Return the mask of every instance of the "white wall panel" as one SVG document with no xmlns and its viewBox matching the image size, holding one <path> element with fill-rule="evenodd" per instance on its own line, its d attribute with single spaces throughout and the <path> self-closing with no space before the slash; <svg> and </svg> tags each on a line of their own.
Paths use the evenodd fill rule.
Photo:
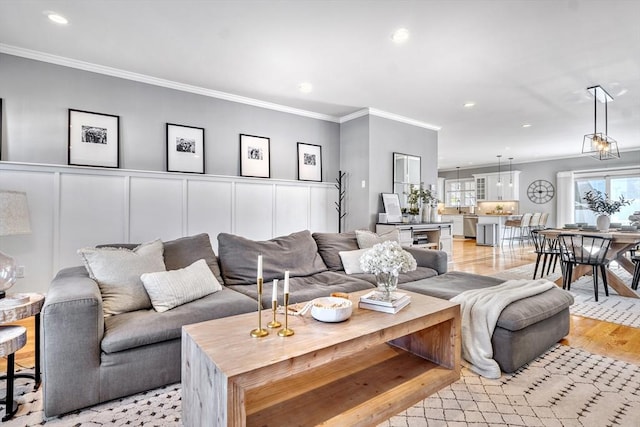
<svg viewBox="0 0 640 427">
<path fill-rule="evenodd" d="M 146 242 L 158 238 L 165 240 L 170 240 L 183 236 L 183 180 L 179 179 L 147 178 L 143 177 L 132 177 L 130 183 L 130 242 Z"/>
<path fill-rule="evenodd" d="M 297 186 L 282 184 L 276 185 L 275 209 L 276 213 L 275 220 L 275 236 L 281 236 L 289 234 L 293 232 L 309 229 L 309 224 L 308 220 L 309 214 L 309 187 L 303 186 Z"/>
<path fill-rule="evenodd" d="M 338 214 L 336 210 L 334 202 L 337 201 L 337 189 L 329 187 L 319 187 L 313 186 L 310 190 L 310 228 L 312 232 L 337 232 L 338 226 Z"/>
<path fill-rule="evenodd" d="M 79 248 L 93 246 L 97 244 L 123 242 L 125 239 L 124 178 L 119 176 L 85 174 L 60 174 L 59 252 L 58 261 L 60 267 L 76 266 L 82 264 L 77 252 Z"/>
<path fill-rule="evenodd" d="M 188 182 L 188 205 L 187 203 L 188 220 L 187 235 L 192 235 L 205 232 L 209 234 L 214 249 L 217 254 L 217 235 L 222 232 L 232 233 L 232 182 L 217 182 L 193 180 Z"/>
<path fill-rule="evenodd" d="M 273 184 L 247 183 L 243 182 L 235 184 L 235 228 L 234 233 L 247 238 L 257 240 L 267 240 L 273 237 Z"/>
<path fill-rule="evenodd" d="M 24 235 L 0 236 L 0 251 L 13 257 L 18 265 L 25 267 L 25 278 L 19 278 L 11 289 L 10 293 L 33 292 L 45 292 L 54 273 L 52 265 L 53 261 L 53 193 L 54 174 L 25 171 L 0 170 L 0 189 L 26 192 L 29 211 L 31 233 Z"/>
</svg>

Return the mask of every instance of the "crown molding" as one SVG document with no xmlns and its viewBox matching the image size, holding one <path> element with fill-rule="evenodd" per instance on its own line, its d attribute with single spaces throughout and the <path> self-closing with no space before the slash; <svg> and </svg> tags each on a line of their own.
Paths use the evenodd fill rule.
<svg viewBox="0 0 640 427">
<path fill-rule="evenodd" d="M 371 115 L 419 127 L 437 131 L 441 130 L 441 127 L 416 120 L 392 113 L 372 108 L 364 108 L 348 115 L 340 117 L 339 123 L 344 123 L 366 115 Z"/>
<path fill-rule="evenodd" d="M 87 71 L 148 84 L 191 93 L 272 110 L 331 122 L 340 123 L 340 119 L 334 116 L 300 109 L 283 105 L 209 89 L 168 80 L 142 74 L 59 56 L 0 43 L 0 53 L 2 53 Z"/>
</svg>

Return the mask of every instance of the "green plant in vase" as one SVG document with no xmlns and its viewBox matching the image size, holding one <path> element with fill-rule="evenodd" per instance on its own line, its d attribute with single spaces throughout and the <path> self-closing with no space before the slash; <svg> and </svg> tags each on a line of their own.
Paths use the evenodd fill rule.
<svg viewBox="0 0 640 427">
<path fill-rule="evenodd" d="M 614 201 L 610 199 L 608 194 L 595 189 L 586 192 L 583 198 L 587 203 L 587 208 L 597 214 L 596 223 L 599 231 L 608 231 L 610 224 L 610 215 L 619 212 L 622 207 L 629 205 L 634 201 L 626 199 L 621 195 L 618 200 Z"/>
</svg>

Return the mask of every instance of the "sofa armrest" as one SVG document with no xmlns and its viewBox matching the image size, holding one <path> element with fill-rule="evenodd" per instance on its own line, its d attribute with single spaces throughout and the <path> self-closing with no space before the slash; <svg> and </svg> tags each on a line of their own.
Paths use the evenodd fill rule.
<svg viewBox="0 0 640 427">
<path fill-rule="evenodd" d="M 44 409 L 46 416 L 52 416 L 95 403 L 99 400 L 100 382 L 99 370 L 101 349 L 100 344 L 104 334 L 104 319 L 101 294 L 96 282 L 89 277 L 84 267 L 74 267 L 61 270 L 50 284 L 41 314 Z"/>
<path fill-rule="evenodd" d="M 448 268 L 447 263 L 448 261 L 446 252 L 438 250 L 410 247 L 404 247 L 404 249 L 413 255 L 417 262 L 417 266 L 431 268 L 438 272 L 439 275 L 446 273 Z"/>
</svg>

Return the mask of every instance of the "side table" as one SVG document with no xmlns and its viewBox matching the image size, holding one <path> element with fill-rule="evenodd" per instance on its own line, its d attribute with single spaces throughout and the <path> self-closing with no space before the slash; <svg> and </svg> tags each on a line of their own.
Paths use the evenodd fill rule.
<svg viewBox="0 0 640 427">
<path fill-rule="evenodd" d="M 18 409 L 18 405 L 14 400 L 14 362 L 15 352 L 24 346 L 26 342 L 26 327 L 17 326 L 0 326 L 0 357 L 7 357 L 6 394 L 5 398 L 1 403 L 5 403 L 5 414 L 2 420 L 3 422 L 11 419 Z"/>
<path fill-rule="evenodd" d="M 44 295 L 35 293 L 25 293 L 19 294 L 7 295 L 4 299 L 0 299 L 0 325 L 34 316 L 35 320 L 35 366 L 33 374 L 25 373 L 15 374 L 15 378 L 30 378 L 35 380 L 34 390 L 38 389 L 41 383 L 40 356 L 40 333 L 40 313 L 45 299 Z M 3 375 L 0 379 L 7 378 Z"/>
</svg>

